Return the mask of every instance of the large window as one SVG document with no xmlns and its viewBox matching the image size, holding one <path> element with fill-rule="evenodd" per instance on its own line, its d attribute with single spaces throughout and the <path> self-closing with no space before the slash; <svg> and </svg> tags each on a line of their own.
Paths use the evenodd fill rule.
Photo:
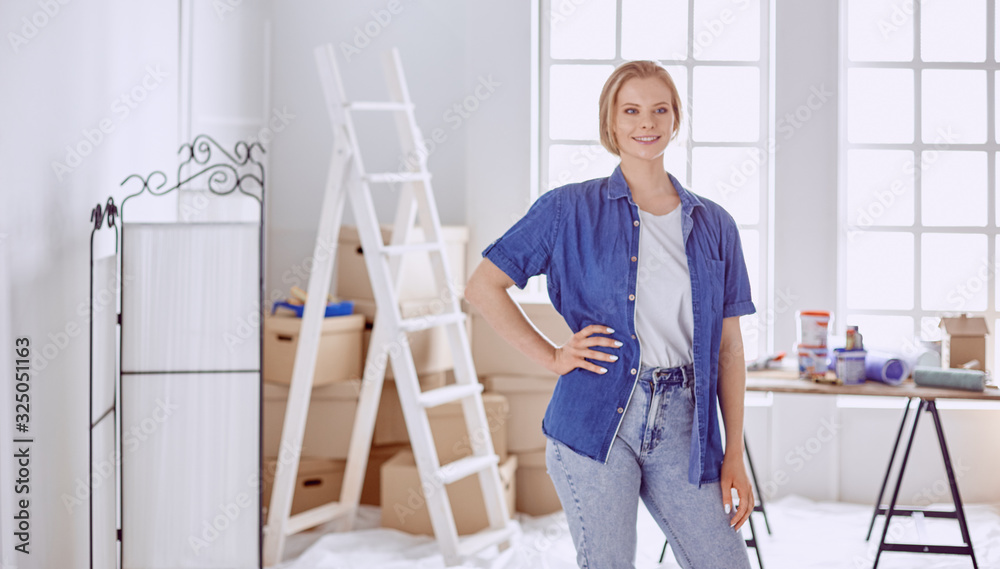
<svg viewBox="0 0 1000 569">
<path fill-rule="evenodd" d="M 996 339 L 998 319 L 994 274 L 998 248 L 996 182 L 998 153 L 996 116 L 996 83 L 1000 46 L 995 43 L 996 12 L 993 0 L 906 1 L 900 0 L 845 0 L 842 15 L 842 37 L 841 190 L 840 287 L 840 310 L 846 324 L 858 324 L 867 337 L 885 338 L 886 347 L 908 351 L 915 347 L 914 339 L 937 339 L 940 314 L 967 312 L 986 316 Z"/>
<path fill-rule="evenodd" d="M 775 147 L 771 116 L 770 0 L 542 0 L 540 23 L 539 193 L 567 183 L 608 176 L 619 161 L 600 146 L 598 130 L 598 99 L 601 88 L 615 66 L 627 60 L 646 59 L 658 60 L 669 70 L 684 102 L 684 117 L 679 135 L 666 150 L 664 166 L 691 190 L 724 206 L 734 217 L 739 225 L 758 314 L 742 319 L 746 354 L 751 359 L 768 349 L 769 247 L 768 223 L 771 199 L 771 158 Z"/>
</svg>

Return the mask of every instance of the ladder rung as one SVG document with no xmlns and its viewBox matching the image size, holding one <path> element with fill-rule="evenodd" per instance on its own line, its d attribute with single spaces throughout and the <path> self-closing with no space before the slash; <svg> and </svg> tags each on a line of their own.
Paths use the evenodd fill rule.
<svg viewBox="0 0 1000 569">
<path fill-rule="evenodd" d="M 397 245 L 391 245 L 383 246 L 381 250 L 383 254 L 392 255 L 401 255 L 406 253 L 424 251 L 443 251 L 443 245 L 439 242 L 424 242 L 422 243 L 412 243 Z"/>
<path fill-rule="evenodd" d="M 483 391 L 483 385 L 478 382 L 474 384 L 456 384 L 434 389 L 421 393 L 418 397 L 418 403 L 424 408 L 430 408 L 460 400 Z"/>
<path fill-rule="evenodd" d="M 285 530 L 286 535 L 291 535 L 328 522 L 348 514 L 354 509 L 351 506 L 337 502 L 332 502 L 327 504 L 299 513 L 288 518 Z"/>
<path fill-rule="evenodd" d="M 415 332 L 425 330 L 436 327 L 456 323 L 460 323 L 464 322 L 466 318 L 466 314 L 462 312 L 455 312 L 408 318 L 401 321 L 399 328 L 406 332 Z"/>
<path fill-rule="evenodd" d="M 487 529 L 471 535 L 465 536 L 459 538 L 458 553 L 459 557 L 468 557 L 474 555 L 490 546 L 497 545 L 511 538 L 517 530 L 516 526 L 513 522 L 509 522 L 504 528 L 496 529 Z"/>
<path fill-rule="evenodd" d="M 391 172 L 387 173 L 383 173 L 369 174 L 364 177 L 367 181 L 375 183 L 389 183 L 412 182 L 425 182 L 429 181 L 431 176 L 429 172 Z"/>
<path fill-rule="evenodd" d="M 403 111 L 413 109 L 414 107 L 413 103 L 394 102 L 390 101 L 384 102 L 380 101 L 378 102 L 353 102 L 345 103 L 345 107 L 352 110 L 367 111 Z"/>
<path fill-rule="evenodd" d="M 437 472 L 436 477 L 444 484 L 450 484 L 466 477 L 484 470 L 488 468 L 492 465 L 498 464 L 500 458 L 495 454 L 483 456 L 470 456 L 456 460 L 441 467 Z"/>
</svg>

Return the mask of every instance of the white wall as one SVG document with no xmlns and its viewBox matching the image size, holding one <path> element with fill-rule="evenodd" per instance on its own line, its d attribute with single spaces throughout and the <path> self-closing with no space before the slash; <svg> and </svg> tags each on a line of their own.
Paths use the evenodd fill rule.
<svg viewBox="0 0 1000 569">
<path fill-rule="evenodd" d="M 0 18 L 5 40 L 0 49 L 0 124 L 0 185 L 4 207 L 0 209 L 0 235 L 8 251 L 6 272 L 10 277 L 10 334 L 31 337 L 35 360 L 31 388 L 31 527 L 30 556 L 14 557 L 18 567 L 87 567 L 87 507 L 66 504 L 87 481 L 88 394 L 87 373 L 87 317 L 90 210 L 113 194 L 119 202 L 125 193 L 118 184 L 132 172 L 147 172 L 173 163 L 177 145 L 177 3 L 163 2 L 152 5 L 121 0 L 98 2 L 48 2 L 50 16 L 34 0 L 0 2 Z M 67 162 L 67 144 L 83 155 L 60 179 L 53 171 L 52 162 Z M 10 441 L 13 418 L 4 407 L 0 439 Z M 10 551 L 10 519 L 2 519 L 4 552 Z M 25 37 L 27 44 L 10 45 L 8 31 Z M 13 486 L 6 478 L 3 482 L 4 500 Z M 37 22 L 32 30 L 21 18 Z M 123 94 L 142 100 L 122 101 Z M 98 133 L 102 120 L 108 133 Z M 4 465 L 11 463 L 4 447 Z"/>
</svg>

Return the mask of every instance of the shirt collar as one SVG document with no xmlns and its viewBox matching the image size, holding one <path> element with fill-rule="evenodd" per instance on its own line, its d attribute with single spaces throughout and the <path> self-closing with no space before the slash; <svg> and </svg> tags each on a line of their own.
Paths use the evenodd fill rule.
<svg viewBox="0 0 1000 569">
<path fill-rule="evenodd" d="M 621 170 L 620 163 L 615 169 L 609 180 L 607 192 L 607 199 L 615 199 L 625 197 L 629 197 L 631 202 L 630 190 Z M 685 189 L 677 179 L 673 175 L 668 172 L 668 175 L 677 192 L 682 204 L 684 210 L 689 211 L 694 207 L 703 205 L 699 197 Z"/>
</svg>

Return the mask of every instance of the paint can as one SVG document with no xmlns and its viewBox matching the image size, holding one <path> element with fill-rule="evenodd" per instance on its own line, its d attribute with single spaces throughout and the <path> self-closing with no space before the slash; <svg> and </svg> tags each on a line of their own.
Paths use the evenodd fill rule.
<svg viewBox="0 0 1000 569">
<path fill-rule="evenodd" d="M 797 313 L 798 319 L 798 336 L 799 340 L 798 344 L 800 348 L 827 348 L 827 339 L 831 315 L 829 311 L 800 311 Z"/>
<path fill-rule="evenodd" d="M 807 379 L 821 379 L 825 377 L 828 366 L 828 350 L 824 347 L 820 348 L 804 346 L 799 346 L 797 351 L 798 355 L 799 377 Z"/>
<path fill-rule="evenodd" d="M 834 350 L 835 358 L 835 370 L 838 379 L 845 385 L 860 384 L 866 382 L 866 350 L 848 350 L 839 348 Z"/>
</svg>

